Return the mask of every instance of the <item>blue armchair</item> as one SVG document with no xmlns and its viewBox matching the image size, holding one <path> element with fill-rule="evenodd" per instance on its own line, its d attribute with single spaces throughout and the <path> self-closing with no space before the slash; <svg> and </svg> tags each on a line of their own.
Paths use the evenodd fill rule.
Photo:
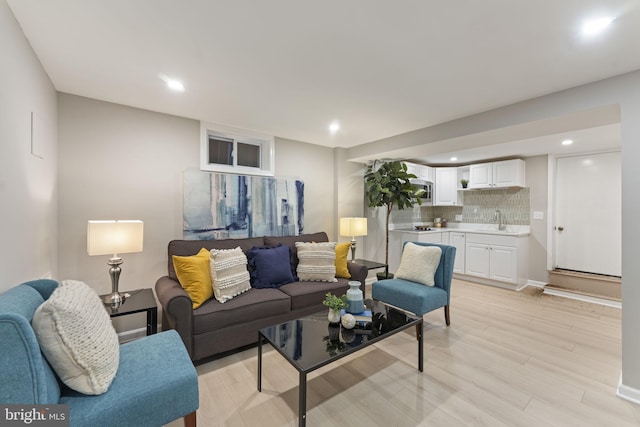
<svg viewBox="0 0 640 427">
<path fill-rule="evenodd" d="M 402 309 L 419 316 L 444 306 L 445 321 L 446 325 L 450 325 L 449 305 L 450 301 L 450 293 L 456 249 L 455 247 L 446 245 L 417 242 L 410 242 L 422 246 L 436 246 L 441 248 L 442 252 L 440 260 L 434 276 L 435 286 L 429 286 L 411 281 L 396 278 L 380 280 L 372 284 L 372 298 Z"/>
<path fill-rule="evenodd" d="M 59 381 L 41 352 L 31 321 L 35 311 L 51 294 L 58 284 L 51 280 L 36 280 L 11 288 L 0 296 L 0 379 L 0 404 L 68 404 L 70 426 L 121 426 L 161 426 L 184 416 L 185 426 L 196 426 L 195 412 L 199 404 L 197 374 L 181 339 L 175 331 L 164 332 L 120 345 L 120 358 L 118 371 L 107 392 L 100 395 L 85 395 L 71 390 Z"/>
</svg>

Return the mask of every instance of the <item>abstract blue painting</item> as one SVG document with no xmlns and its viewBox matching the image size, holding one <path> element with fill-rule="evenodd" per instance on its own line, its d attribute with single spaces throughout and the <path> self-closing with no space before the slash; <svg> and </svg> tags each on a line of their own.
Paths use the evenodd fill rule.
<svg viewBox="0 0 640 427">
<path fill-rule="evenodd" d="M 301 180 L 205 172 L 197 170 L 189 170 L 184 173 L 184 183 L 183 234 L 185 240 L 203 240 L 267 236 L 282 236 L 302 234 L 304 229 L 304 184 Z"/>
</svg>

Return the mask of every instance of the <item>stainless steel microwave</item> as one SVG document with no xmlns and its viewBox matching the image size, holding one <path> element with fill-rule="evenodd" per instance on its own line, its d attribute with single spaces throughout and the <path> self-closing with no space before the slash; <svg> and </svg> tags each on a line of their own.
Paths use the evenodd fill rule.
<svg viewBox="0 0 640 427">
<path fill-rule="evenodd" d="M 411 179 L 410 182 L 415 185 L 418 185 L 419 189 L 423 190 L 420 197 L 423 202 L 428 202 L 432 201 L 433 191 L 433 183 L 422 179 L 417 179 Z"/>
</svg>

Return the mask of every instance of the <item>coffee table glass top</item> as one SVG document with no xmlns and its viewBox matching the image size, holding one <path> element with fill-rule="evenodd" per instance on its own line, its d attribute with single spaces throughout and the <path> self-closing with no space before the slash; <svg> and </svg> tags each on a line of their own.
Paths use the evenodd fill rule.
<svg viewBox="0 0 640 427">
<path fill-rule="evenodd" d="M 409 315 L 399 310 L 389 307 L 382 303 L 366 299 L 365 306 L 372 311 L 371 322 L 358 322 L 354 329 L 349 330 L 339 325 L 331 325 L 327 320 L 328 309 L 302 318 L 261 329 L 260 334 L 293 365 L 300 371 L 309 372 L 356 351 L 397 332 L 419 323 L 421 319 Z"/>
</svg>

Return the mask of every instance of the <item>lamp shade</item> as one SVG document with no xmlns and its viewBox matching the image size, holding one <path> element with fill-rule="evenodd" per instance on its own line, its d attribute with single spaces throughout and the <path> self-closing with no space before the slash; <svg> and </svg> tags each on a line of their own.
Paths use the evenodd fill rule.
<svg viewBox="0 0 640 427">
<path fill-rule="evenodd" d="M 87 251 L 89 256 L 100 255 L 113 255 L 127 253 L 141 252 L 143 249 L 143 221 L 135 220 L 117 220 L 95 221 L 88 221 L 87 236 Z"/>
<path fill-rule="evenodd" d="M 344 218 L 340 218 L 340 224 L 339 231 L 341 236 L 367 236 L 367 218 L 353 217 L 346 217 Z"/>
</svg>

